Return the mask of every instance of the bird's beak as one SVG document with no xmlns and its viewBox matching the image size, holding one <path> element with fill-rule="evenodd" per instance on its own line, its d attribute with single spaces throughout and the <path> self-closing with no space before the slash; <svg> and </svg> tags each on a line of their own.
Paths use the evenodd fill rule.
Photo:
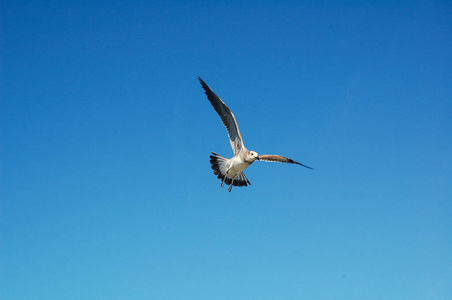
<svg viewBox="0 0 452 300">
<path fill-rule="evenodd" d="M 260 158 L 258 157 L 256 157 L 256 160 L 260 160 Z"/>
</svg>

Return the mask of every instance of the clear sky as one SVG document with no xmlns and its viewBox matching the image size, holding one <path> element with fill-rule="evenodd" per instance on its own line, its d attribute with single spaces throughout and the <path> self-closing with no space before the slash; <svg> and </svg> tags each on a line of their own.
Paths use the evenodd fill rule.
<svg viewBox="0 0 452 300">
<path fill-rule="evenodd" d="M 1 299 L 452 299 L 452 2 L 443 1 L 256 1 L 1 1 Z M 234 112 L 247 148 L 262 154 L 280 154 L 315 168 L 314 172 L 296 165 L 256 162 L 245 172 L 252 185 L 227 191 L 209 168 L 210 151 L 232 157 L 227 134 L 195 76 L 200 75 Z"/>
</svg>

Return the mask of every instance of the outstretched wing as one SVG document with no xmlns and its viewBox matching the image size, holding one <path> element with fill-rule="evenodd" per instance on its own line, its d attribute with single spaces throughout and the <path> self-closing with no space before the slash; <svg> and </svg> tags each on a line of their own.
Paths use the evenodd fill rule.
<svg viewBox="0 0 452 300">
<path fill-rule="evenodd" d="M 198 78 L 206 94 L 208 99 L 220 117 L 223 123 L 227 130 L 231 145 L 235 155 L 241 151 L 244 146 L 240 132 L 234 115 L 224 102 L 220 99 L 204 81 L 198 76 Z"/>
<path fill-rule="evenodd" d="M 258 158 L 260 160 L 272 162 L 279 162 L 286 163 L 297 164 L 310 169 L 314 169 L 310 167 L 297 162 L 293 160 L 282 156 L 276 155 L 259 155 Z"/>
</svg>

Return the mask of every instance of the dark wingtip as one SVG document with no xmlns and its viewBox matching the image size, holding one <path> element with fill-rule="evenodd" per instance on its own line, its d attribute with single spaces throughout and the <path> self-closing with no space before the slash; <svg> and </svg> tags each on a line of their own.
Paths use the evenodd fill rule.
<svg viewBox="0 0 452 300">
<path fill-rule="evenodd" d="M 288 159 L 290 163 L 292 163 L 297 164 L 309 169 L 314 170 L 313 168 L 308 166 L 295 161 L 291 159 Z"/>
<path fill-rule="evenodd" d="M 204 90 L 204 91 L 210 101 L 210 93 L 213 93 L 213 91 L 211 91 L 210 87 L 206 84 L 200 76 L 197 76 L 198 79 L 201 85 Z"/>
<path fill-rule="evenodd" d="M 297 162 L 294 162 L 297 164 L 309 169 L 314 170 L 314 168 L 308 166 Z"/>
</svg>

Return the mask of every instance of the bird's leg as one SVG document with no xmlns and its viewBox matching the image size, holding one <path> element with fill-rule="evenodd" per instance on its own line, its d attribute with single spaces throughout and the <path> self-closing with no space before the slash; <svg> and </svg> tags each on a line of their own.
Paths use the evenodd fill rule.
<svg viewBox="0 0 452 300">
<path fill-rule="evenodd" d="M 223 187 L 225 182 L 226 176 L 227 176 L 230 169 L 228 169 L 225 173 L 223 179 L 222 180 L 221 187 Z"/>
<path fill-rule="evenodd" d="M 231 192 L 235 178 L 237 177 L 237 173 L 236 175 L 233 176 L 235 177 L 233 177 L 230 185 L 228 189 L 229 192 Z"/>
</svg>

